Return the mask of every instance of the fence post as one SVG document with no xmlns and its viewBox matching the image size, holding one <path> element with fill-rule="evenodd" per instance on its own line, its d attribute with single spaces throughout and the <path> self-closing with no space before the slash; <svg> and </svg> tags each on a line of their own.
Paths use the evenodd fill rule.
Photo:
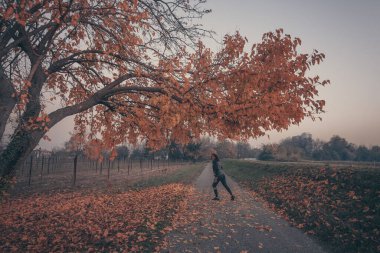
<svg viewBox="0 0 380 253">
<path fill-rule="evenodd" d="M 108 160 L 108 166 L 107 177 L 108 181 L 110 177 L 110 172 L 111 162 L 109 158 Z"/>
<path fill-rule="evenodd" d="M 75 186 L 76 182 L 77 167 L 77 163 L 78 155 L 77 153 L 74 158 L 74 169 L 73 182 L 73 186 Z"/>
<path fill-rule="evenodd" d="M 47 167 L 47 172 L 49 176 L 50 173 L 50 162 L 51 158 L 49 155 Z"/>
<path fill-rule="evenodd" d="M 57 155 L 54 159 L 54 170 L 57 171 L 58 169 L 58 157 Z"/>
<path fill-rule="evenodd" d="M 29 177 L 28 184 L 30 187 L 31 183 L 31 176 L 32 172 L 33 160 L 33 155 L 31 155 L 30 162 L 29 173 Z"/>
<path fill-rule="evenodd" d="M 42 162 L 41 167 L 41 181 L 43 176 L 44 162 L 44 156 L 41 157 Z"/>
<path fill-rule="evenodd" d="M 127 174 L 129 175 L 130 173 L 130 162 L 131 164 L 130 160 L 131 160 L 129 157 L 128 162 L 128 168 L 127 166 L 128 170 Z"/>
</svg>

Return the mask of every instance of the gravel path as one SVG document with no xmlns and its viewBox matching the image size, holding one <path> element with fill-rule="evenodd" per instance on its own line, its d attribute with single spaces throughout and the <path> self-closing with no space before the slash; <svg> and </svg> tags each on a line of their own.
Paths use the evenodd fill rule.
<svg viewBox="0 0 380 253">
<path fill-rule="evenodd" d="M 218 188 L 221 199 L 220 201 L 212 201 L 213 193 L 211 185 L 213 178 L 211 164 L 208 164 L 196 182 L 192 194 L 188 196 L 187 205 L 182 208 L 176 220 L 175 229 L 168 234 L 167 239 L 167 248 L 162 252 L 286 252 L 303 252 L 314 253 L 325 252 L 320 246 L 300 230 L 290 226 L 287 222 L 255 200 L 250 194 L 239 187 L 231 178 L 227 177 L 227 182 L 237 198 L 235 201 L 231 201 L 227 192 L 220 182 Z"/>
</svg>

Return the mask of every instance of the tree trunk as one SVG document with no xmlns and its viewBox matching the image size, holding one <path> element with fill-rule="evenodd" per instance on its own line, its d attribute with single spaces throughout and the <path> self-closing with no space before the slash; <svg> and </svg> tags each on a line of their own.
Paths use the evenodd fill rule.
<svg viewBox="0 0 380 253">
<path fill-rule="evenodd" d="M 7 181 L 13 177 L 18 168 L 22 168 L 21 167 L 26 159 L 37 145 L 42 137 L 45 133 L 42 131 L 36 131 L 31 133 L 24 130 L 20 130 L 14 134 L 10 142 L 0 155 L 0 167 L 1 177 Z"/>
<path fill-rule="evenodd" d="M 5 75 L 2 68 L 0 66 L 0 141 L 2 140 L 4 136 L 3 135 L 10 115 L 16 103 L 16 99 L 11 95 L 14 95 L 14 89 L 11 83 L 7 77 Z"/>
<path fill-rule="evenodd" d="M 27 130 L 25 124 L 28 120 L 36 118 L 41 113 L 40 95 L 43 84 L 46 79 L 46 75 L 45 75 L 41 65 L 37 63 L 36 70 L 31 80 L 32 85 L 28 89 L 29 101 L 26 105 L 25 110 L 19 121 L 19 123 L 11 138 L 9 143 L 0 155 L 0 175 L 6 181 L 10 179 L 14 176 L 17 169 L 20 168 L 27 157 L 33 150 L 39 142 L 42 137 L 45 133 L 43 130 Z M 6 90 L 8 93 L 4 95 L 0 95 L 0 102 L 7 102 L 6 107 L 11 107 L 11 101 L 7 101 L 7 97 L 12 99 L 12 93 L 10 93 L 13 88 L 8 87 L 12 85 L 4 74 L 1 67 L 0 70 L 0 81 L 4 82 L 4 84 L 2 83 L 0 91 Z M 10 114 L 6 115 L 5 121 L 7 121 Z M 0 137 L 2 137 L 3 132 L 0 132 Z M 0 116 L 2 122 L 4 116 Z M 12 110 L 14 106 L 12 106 Z"/>
<path fill-rule="evenodd" d="M 40 140 L 47 132 L 43 130 L 36 130 L 32 131 L 26 130 L 22 123 L 16 128 L 16 129 L 9 143 L 6 147 L 0 154 L 0 189 L 6 188 L 8 185 L 8 181 L 14 176 L 16 171 L 20 168 L 27 157 L 38 144 Z M 97 104 L 100 100 L 97 94 L 80 103 L 72 106 L 61 108 L 49 114 L 50 121 L 47 126 L 49 129 L 66 117 L 86 110 Z M 42 86 L 37 86 L 30 89 L 29 94 L 36 100 L 32 100 L 27 104 L 25 112 L 22 117 L 21 122 L 28 122 L 29 119 L 33 119 L 38 116 L 41 110 L 41 106 L 38 98 Z M 43 77 L 39 77 L 37 81 L 43 81 Z"/>
</svg>

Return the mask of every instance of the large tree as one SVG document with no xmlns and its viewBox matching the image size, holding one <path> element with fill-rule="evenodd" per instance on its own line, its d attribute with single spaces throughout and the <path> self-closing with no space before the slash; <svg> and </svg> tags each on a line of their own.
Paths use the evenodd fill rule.
<svg viewBox="0 0 380 253">
<path fill-rule="evenodd" d="M 308 71 L 312 65 L 320 63 L 325 55 L 315 51 L 310 54 L 298 53 L 299 39 L 283 34 L 282 29 L 264 34 L 261 42 L 247 50 L 246 39 L 239 34 L 225 36 L 220 51 L 214 53 L 199 40 L 208 33 L 196 21 L 209 11 L 203 8 L 204 0 L 130 0 L 0 0 L 0 138 L 4 138 L 7 123 L 11 132 L 8 143 L 0 155 L 0 172 L 3 180 L 11 177 L 27 156 L 52 127 L 68 116 L 75 115 L 76 131 L 81 132 L 89 140 L 110 148 L 125 141 L 133 143 L 143 139 L 152 147 L 163 146 L 173 140 L 180 143 L 185 143 L 204 134 L 225 138 L 242 139 L 259 136 L 272 129 L 280 130 L 299 123 L 306 117 L 314 117 L 323 110 L 324 101 L 317 99 L 317 86 L 326 84 L 316 76 L 309 76 Z M 62 107 L 55 110 L 49 109 L 49 102 Z"/>
</svg>

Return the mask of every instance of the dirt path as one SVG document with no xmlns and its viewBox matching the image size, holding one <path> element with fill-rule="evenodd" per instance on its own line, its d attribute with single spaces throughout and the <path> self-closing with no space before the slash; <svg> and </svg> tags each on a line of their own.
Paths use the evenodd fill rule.
<svg viewBox="0 0 380 253">
<path fill-rule="evenodd" d="M 237 201 L 231 201 L 228 194 L 220 183 L 218 189 L 220 193 L 221 201 L 215 201 L 211 200 L 213 196 L 211 184 L 213 178 L 211 164 L 207 165 L 195 184 L 195 190 L 188 198 L 187 205 L 177 217 L 177 225 L 176 229 L 169 233 L 167 238 L 168 246 L 163 252 L 306 252 L 310 253 L 317 252 L 324 252 L 322 248 L 301 231 L 290 226 L 287 222 L 271 211 L 264 207 L 250 196 L 249 193 L 240 188 L 236 182 L 227 177 L 227 181 L 237 198 Z"/>
</svg>

